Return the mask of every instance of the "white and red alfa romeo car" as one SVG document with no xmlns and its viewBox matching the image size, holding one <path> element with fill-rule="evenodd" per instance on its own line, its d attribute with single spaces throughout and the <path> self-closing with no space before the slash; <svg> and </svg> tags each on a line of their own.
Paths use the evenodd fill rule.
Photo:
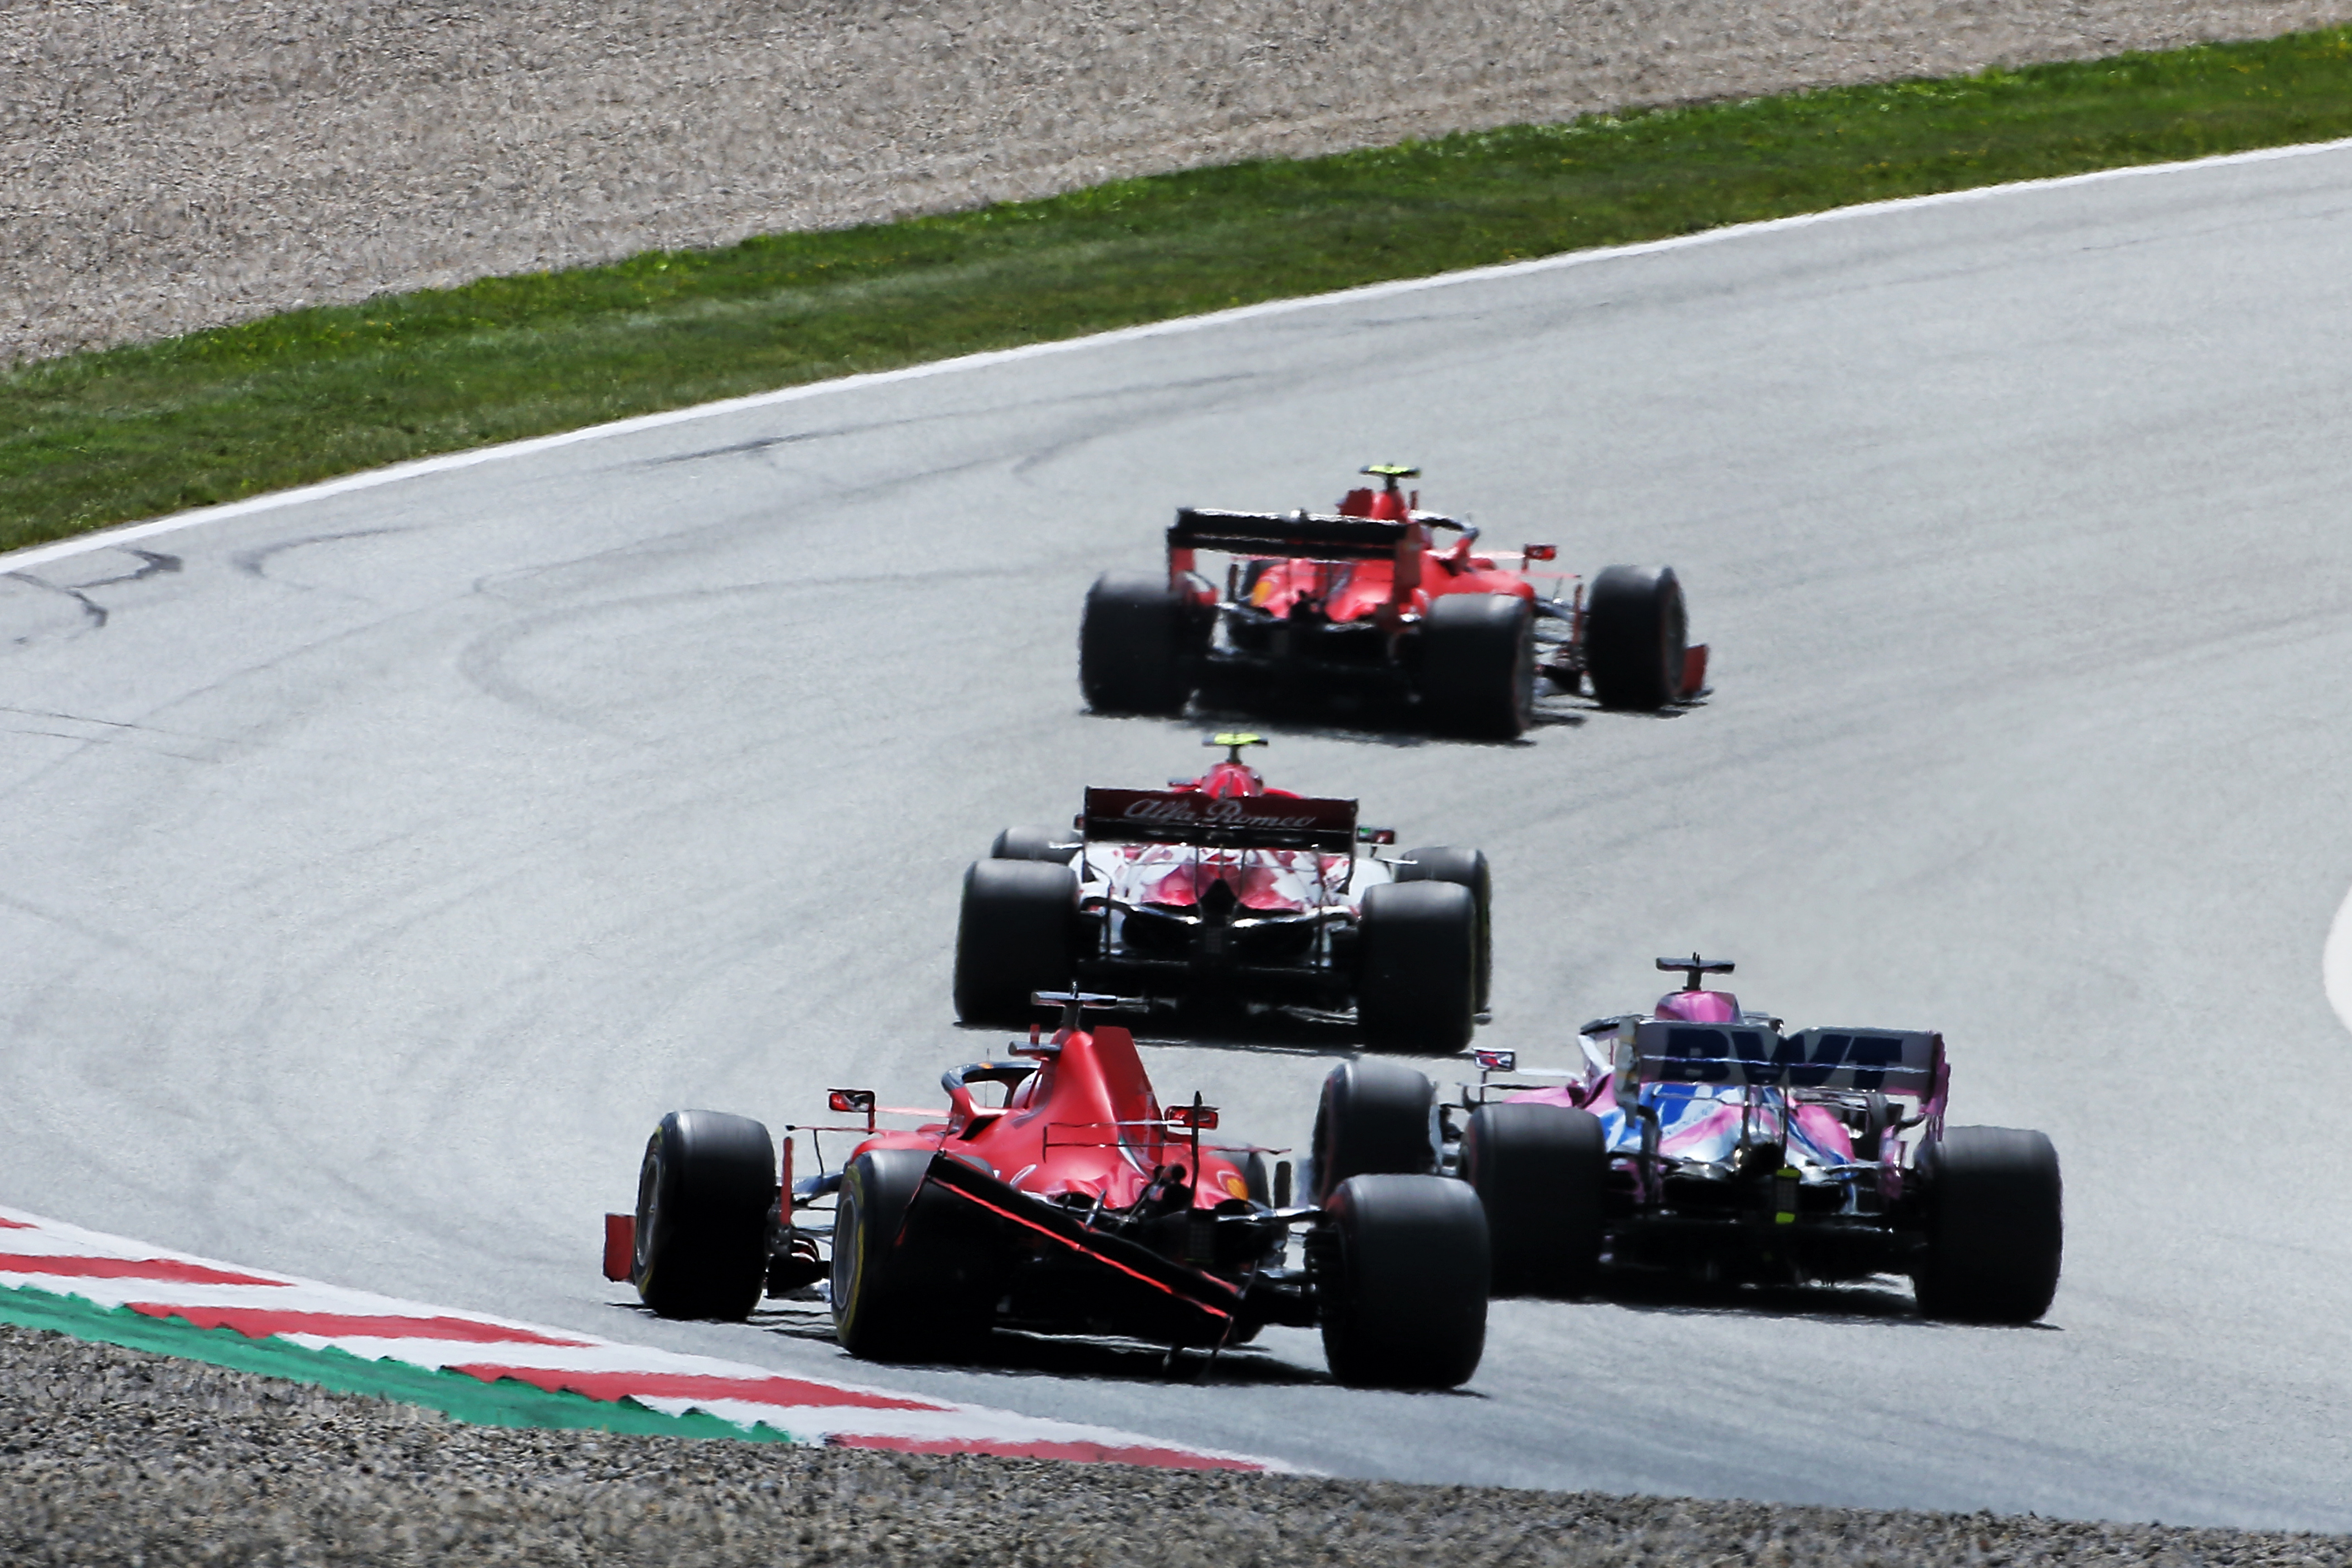
<svg viewBox="0 0 2352 1568">
<path fill-rule="evenodd" d="M 1202 775 L 1156 790 L 1089 787 L 1071 831 L 1009 827 L 965 876 L 953 989 L 958 1015 L 967 1024 L 1025 1019 L 1033 993 L 1079 987 L 1211 1014 L 1268 1008 L 1352 1019 L 1372 1048 L 1441 1054 L 1462 1050 L 1485 1006 L 1490 956 L 1488 864 L 1479 851 L 1441 847 L 1381 856 L 1394 834 L 1359 826 L 1357 802 L 1272 790 L 1241 757 L 1260 737 L 1223 733 L 1209 741 L 1229 753 Z"/>
</svg>

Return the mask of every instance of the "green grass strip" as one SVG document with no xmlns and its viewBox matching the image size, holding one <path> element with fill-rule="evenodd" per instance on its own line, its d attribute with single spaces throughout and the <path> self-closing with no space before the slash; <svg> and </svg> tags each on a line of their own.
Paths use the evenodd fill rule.
<svg viewBox="0 0 2352 1568">
<path fill-rule="evenodd" d="M 570 1392 L 549 1392 L 509 1379 L 488 1384 L 464 1373 L 357 1357 L 336 1348 L 312 1350 L 278 1337 L 250 1339 L 228 1329 L 204 1330 L 183 1320 L 153 1318 L 125 1308 L 106 1309 L 84 1299 L 26 1288 L 0 1288 L 0 1321 L 251 1373 L 437 1410 L 465 1423 L 488 1426 L 609 1431 L 622 1434 L 790 1443 L 790 1436 L 762 1425 L 747 1429 L 696 1410 L 674 1416 L 628 1400 L 601 1401 Z"/>
<path fill-rule="evenodd" d="M 1046 200 L 882 226 L 759 238 L 722 250 L 648 254 L 609 267 L 499 279 L 345 307 L 312 309 L 152 344 L 65 357 L 0 374 L 0 549 L 410 458 L 775 387 L 1286 297 L 1926 193 L 2352 135 L 2352 28 L 2271 40 L 1513 128 L 1306 161 L 1265 161 L 1115 183 Z"/>
</svg>

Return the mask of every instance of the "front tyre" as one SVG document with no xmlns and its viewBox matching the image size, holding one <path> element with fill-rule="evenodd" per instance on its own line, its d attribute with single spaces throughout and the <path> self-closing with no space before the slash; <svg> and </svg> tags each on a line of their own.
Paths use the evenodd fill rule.
<svg viewBox="0 0 2352 1568">
<path fill-rule="evenodd" d="M 765 1291 L 768 1220 L 779 1195 L 774 1145 L 762 1123 L 749 1119 L 709 1110 L 681 1110 L 666 1115 L 649 1140 L 641 1163 L 631 1278 L 646 1304 L 661 1317 L 742 1321 L 756 1308 Z"/>
<path fill-rule="evenodd" d="M 1057 830 L 1034 826 L 1011 826 L 1001 831 L 992 841 L 989 854 L 991 859 L 1048 862 L 1066 866 L 1071 865 L 1082 846 L 1082 841 L 1073 829 Z"/>
<path fill-rule="evenodd" d="M 1362 1058 L 1333 1068 L 1323 1083 L 1311 1142 L 1315 1202 L 1323 1203 L 1347 1181 L 1361 1174 L 1423 1174 L 1435 1170 L 1434 1086 L 1425 1075 L 1393 1062 Z"/>
<path fill-rule="evenodd" d="M 1533 1295 L 1564 1299 L 1586 1295 L 1597 1285 L 1603 1237 L 1603 1205 L 1609 1155 L 1603 1128 L 1597 1116 L 1578 1108 L 1531 1103 L 1500 1103 L 1481 1106 L 1471 1113 L 1462 1148 L 1463 1173 L 1480 1200 L 1487 1220 L 1493 1260 L 1492 1291 L 1498 1296 Z"/>
<path fill-rule="evenodd" d="M 1195 638 L 1187 635 L 1192 620 L 1189 605 L 1161 579 L 1105 574 L 1089 588 L 1085 603 L 1079 637 L 1080 687 L 1090 708 L 1100 713 L 1173 716 L 1181 712 L 1190 699 L 1192 679 L 1186 658 Z"/>
<path fill-rule="evenodd" d="M 1478 1013 L 1488 1008 L 1492 968 L 1491 878 L 1487 861 L 1482 851 L 1449 847 L 1414 848 L 1391 865 L 1396 882 L 1426 881 L 1449 882 L 1470 889 L 1475 910 L 1475 975 L 1474 1006 Z"/>
<path fill-rule="evenodd" d="M 1584 662 L 1597 700 L 1606 708 L 1654 711 L 1667 707 L 1681 698 L 1687 639 L 1686 616 L 1682 591 L 1673 569 L 1615 565 L 1604 569 L 1595 580 L 1587 601 L 1584 631 Z"/>
<path fill-rule="evenodd" d="M 1328 1363 L 1334 1378 L 1351 1386 L 1428 1389 L 1458 1387 L 1475 1373 L 1483 1354 L 1490 1268 L 1486 1223 L 1476 1194 L 1462 1183 L 1435 1175 L 1360 1175 L 1340 1185 L 1326 1206 L 1326 1223 L 1312 1243 L 1318 1317 Z"/>
<path fill-rule="evenodd" d="M 953 980 L 953 1002 L 961 1022 L 1016 1025 L 1028 1016 L 1034 992 L 1063 990 L 1073 982 L 1079 881 L 1070 866 L 1042 860 L 993 858 L 974 863 L 967 871 L 961 903 Z"/>
<path fill-rule="evenodd" d="M 2063 1249 L 2063 1184 L 2055 1146 L 2040 1131 L 1958 1126 L 1921 1150 L 1916 1171 L 1924 1184 L 1927 1226 L 1927 1247 L 1913 1280 L 1921 1312 L 1935 1318 L 2021 1325 L 2040 1320 L 2051 1304 L 2059 1280 Z"/>
<path fill-rule="evenodd" d="M 1368 889 L 1360 902 L 1357 948 L 1357 1012 L 1365 1042 L 1369 1049 L 1440 1055 L 1457 1053 L 1468 1045 L 1475 1028 L 1477 997 L 1479 920 L 1472 890 L 1450 882 L 1381 883 Z"/>
</svg>

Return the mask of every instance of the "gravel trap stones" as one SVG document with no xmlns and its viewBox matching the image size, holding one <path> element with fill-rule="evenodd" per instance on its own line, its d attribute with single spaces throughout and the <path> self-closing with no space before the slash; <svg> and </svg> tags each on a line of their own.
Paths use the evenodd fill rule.
<svg viewBox="0 0 2352 1568">
<path fill-rule="evenodd" d="M 763 1564 L 1127 1564 L 1242 1568 L 1526 1565 L 1810 1564 L 1874 1568 L 1969 1564 L 2352 1565 L 2352 1539 L 1993 1517 L 1850 1510 L 895 1454 L 462 1426 L 428 1412 L 0 1324 L 0 1560 L 11 1564 L 393 1564 L 460 1563 L 704 1565 Z"/>
<path fill-rule="evenodd" d="M 844 226 L 1052 194 L 1118 177 L 1260 156 L 1303 156 L 1633 105 L 1713 100 L 2279 34 L 2352 18 L 2352 0 L 1794 0 L 1728 7 L 1713 0 L 1505 0 L 1474 6 L 1428 0 L 506 0 L 496 5 L 422 5 L 394 0 L 12 0 L 0 23 L 0 363 L 478 278 L 614 260 L 646 249 L 728 245 L 755 233 Z"/>
</svg>

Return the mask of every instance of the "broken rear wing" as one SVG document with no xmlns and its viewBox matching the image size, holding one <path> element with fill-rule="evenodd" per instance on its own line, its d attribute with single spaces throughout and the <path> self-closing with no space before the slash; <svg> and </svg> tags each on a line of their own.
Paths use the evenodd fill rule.
<svg viewBox="0 0 2352 1568">
<path fill-rule="evenodd" d="M 1937 1093 L 1944 1062 L 1941 1035 L 1927 1031 L 1811 1028 L 1787 1037 L 1763 1026 L 1687 1024 L 1675 1021 L 1625 1019 L 1617 1023 L 1612 1060 L 1618 1082 L 1679 1082 L 1795 1089 L 1812 1089 L 1886 1092 L 1927 1100 Z"/>
<path fill-rule="evenodd" d="M 1351 800 L 1270 796 L 1217 797 L 1191 793 L 1089 787 L 1078 825 L 1089 841 L 1166 843 L 1217 847 L 1294 849 L 1352 855 L 1355 847 L 1358 803 Z"/>
</svg>

